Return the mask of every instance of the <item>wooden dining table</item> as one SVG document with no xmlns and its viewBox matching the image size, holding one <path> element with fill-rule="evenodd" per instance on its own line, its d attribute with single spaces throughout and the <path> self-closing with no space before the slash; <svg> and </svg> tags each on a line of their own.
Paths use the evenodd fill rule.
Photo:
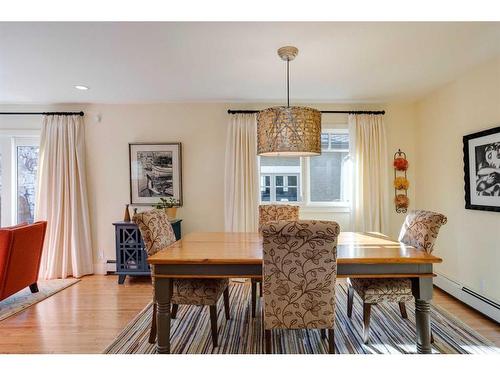
<svg viewBox="0 0 500 375">
<path fill-rule="evenodd" d="M 258 233 L 204 232 L 189 233 L 180 240 L 148 258 L 148 262 L 154 266 L 154 284 L 157 309 L 157 335 L 156 348 L 158 353 L 170 353 L 170 325 L 172 278 L 257 278 L 262 276 L 263 257 L 262 236 Z M 378 233 L 358 232 L 342 232 L 338 238 L 337 255 L 337 278 L 410 278 L 412 282 L 412 292 L 415 298 L 416 334 L 416 347 L 418 353 L 431 353 L 430 303 L 433 293 L 433 264 L 442 262 L 440 258 L 401 243 Z"/>
</svg>

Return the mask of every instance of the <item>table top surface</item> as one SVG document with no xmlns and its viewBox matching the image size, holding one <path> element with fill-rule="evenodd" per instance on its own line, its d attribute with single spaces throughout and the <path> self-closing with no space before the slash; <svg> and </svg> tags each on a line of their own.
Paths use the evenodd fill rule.
<svg viewBox="0 0 500 375">
<path fill-rule="evenodd" d="M 258 233 L 203 232 L 194 232 L 187 235 L 178 241 L 148 258 L 149 264 L 262 264 L 262 236 Z M 347 264 L 387 264 L 397 263 L 420 264 L 439 263 L 443 260 L 425 252 L 403 244 L 378 233 L 358 232 L 342 232 L 338 238 L 337 255 L 337 262 Z"/>
</svg>

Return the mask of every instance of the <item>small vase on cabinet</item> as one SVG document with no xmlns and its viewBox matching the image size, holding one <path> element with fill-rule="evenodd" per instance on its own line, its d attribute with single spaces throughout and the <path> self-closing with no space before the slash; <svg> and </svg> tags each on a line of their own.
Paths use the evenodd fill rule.
<svg viewBox="0 0 500 375">
<path fill-rule="evenodd" d="M 125 207 L 124 219 L 122 220 L 125 222 L 130 222 L 131 220 L 129 210 L 129 204 L 126 204 Z"/>
<path fill-rule="evenodd" d="M 166 213 L 170 221 L 176 219 L 177 207 L 173 207 L 169 208 L 166 208 Z"/>
</svg>

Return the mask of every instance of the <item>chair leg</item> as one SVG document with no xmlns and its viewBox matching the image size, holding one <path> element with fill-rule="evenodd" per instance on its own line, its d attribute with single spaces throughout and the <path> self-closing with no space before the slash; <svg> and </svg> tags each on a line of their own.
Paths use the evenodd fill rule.
<svg viewBox="0 0 500 375">
<path fill-rule="evenodd" d="M 401 315 L 403 319 L 408 319 L 408 317 L 406 309 L 405 302 L 399 302 L 399 306 Z"/>
<path fill-rule="evenodd" d="M 352 313 L 354 294 L 354 288 L 351 286 L 348 287 L 347 306 L 347 315 L 350 319 L 352 317 Z"/>
<path fill-rule="evenodd" d="M 371 304 L 369 303 L 364 303 L 363 306 L 363 340 L 365 344 L 368 343 L 369 335 L 370 314 L 371 312 Z"/>
<path fill-rule="evenodd" d="M 321 334 L 321 339 L 326 339 L 327 337 L 326 329 L 322 329 L 320 330 Z"/>
<path fill-rule="evenodd" d="M 259 297 L 262 297 L 262 281 L 263 280 L 259 281 Z"/>
<path fill-rule="evenodd" d="M 272 352 L 272 345 L 271 334 L 271 330 L 265 330 L 265 353 L 267 354 L 271 354 Z"/>
<path fill-rule="evenodd" d="M 217 309 L 216 305 L 210 305 L 209 307 L 210 313 L 211 327 L 211 331 L 213 346 L 214 348 L 218 346 L 218 341 L 217 320 Z"/>
<path fill-rule="evenodd" d="M 334 334 L 334 329 L 332 328 L 333 329 L 328 329 L 328 336 L 329 350 L 329 354 L 335 354 Z"/>
<path fill-rule="evenodd" d="M 176 317 L 178 309 L 178 304 L 173 304 L 172 307 L 171 313 L 171 317 L 172 319 L 176 319 Z"/>
<path fill-rule="evenodd" d="M 149 338 L 148 342 L 151 344 L 155 343 L 156 340 L 157 328 L 156 320 L 157 306 L 155 302 L 153 302 L 153 309 L 152 320 Z"/>
<path fill-rule="evenodd" d="M 31 293 L 38 293 L 39 291 L 37 283 L 36 282 L 30 285 L 29 286 Z"/>
<path fill-rule="evenodd" d="M 251 299 L 252 317 L 255 318 L 256 314 L 256 280 L 252 279 L 251 284 Z"/>
<path fill-rule="evenodd" d="M 229 295 L 229 291 L 228 287 L 224 290 L 223 295 L 224 308 L 225 312 L 226 320 L 230 320 L 230 310 Z"/>
</svg>

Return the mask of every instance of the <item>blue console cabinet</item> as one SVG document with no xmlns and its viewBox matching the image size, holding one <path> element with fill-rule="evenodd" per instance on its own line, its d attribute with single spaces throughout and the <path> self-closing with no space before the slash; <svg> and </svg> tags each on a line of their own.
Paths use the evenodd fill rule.
<svg viewBox="0 0 500 375">
<path fill-rule="evenodd" d="M 113 222 L 115 229 L 116 259 L 116 272 L 119 276 L 118 283 L 123 284 L 127 275 L 133 276 L 150 275 L 150 268 L 147 262 L 147 255 L 140 232 L 136 224 L 132 222 Z M 181 238 L 181 219 L 178 219 L 170 221 L 177 241 Z"/>
</svg>

